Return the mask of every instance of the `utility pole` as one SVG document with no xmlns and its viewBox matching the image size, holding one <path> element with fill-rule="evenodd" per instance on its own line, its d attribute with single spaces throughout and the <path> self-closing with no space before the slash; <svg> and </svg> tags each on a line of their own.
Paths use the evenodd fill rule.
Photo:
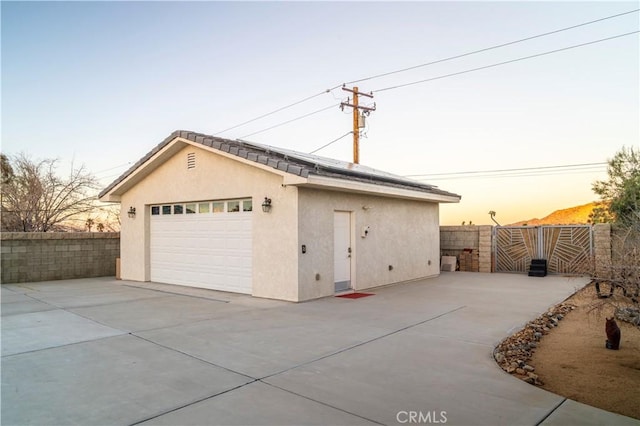
<svg viewBox="0 0 640 426">
<path fill-rule="evenodd" d="M 359 146 L 360 128 L 364 127 L 365 113 L 368 117 L 371 111 L 375 111 L 376 107 L 375 102 L 373 107 L 359 106 L 359 96 L 364 96 L 370 98 L 374 98 L 372 93 L 360 93 L 357 86 L 350 89 L 344 86 L 343 85 L 342 90 L 353 93 L 353 102 L 348 99 L 340 104 L 340 107 L 343 111 L 345 106 L 353 108 L 353 163 L 359 164 Z"/>
</svg>

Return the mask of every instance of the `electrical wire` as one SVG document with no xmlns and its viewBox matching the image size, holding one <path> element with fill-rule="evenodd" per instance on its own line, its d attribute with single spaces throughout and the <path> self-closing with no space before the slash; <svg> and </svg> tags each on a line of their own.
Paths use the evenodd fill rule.
<svg viewBox="0 0 640 426">
<path fill-rule="evenodd" d="M 107 169 L 101 170 L 95 173 L 96 175 L 99 174 L 113 170 L 127 166 L 132 164 L 131 162 L 127 162 Z"/>
<path fill-rule="evenodd" d="M 294 122 L 319 113 L 335 107 L 339 106 L 339 104 L 335 104 L 315 111 L 295 118 L 275 125 L 255 132 L 239 137 L 241 139 L 271 130 L 278 127 Z"/>
<path fill-rule="evenodd" d="M 504 47 L 523 42 L 546 36 L 577 28 L 588 25 L 622 16 L 640 11 L 640 9 L 633 10 L 613 15 L 590 21 L 575 25 L 536 35 L 513 41 L 485 48 L 445 58 L 417 65 L 397 70 L 387 72 L 347 82 L 346 84 L 352 84 L 387 76 L 420 68 L 448 61 Z"/>
<path fill-rule="evenodd" d="M 226 132 L 237 128 L 274 114 L 305 102 L 327 93 L 329 93 L 333 90 L 340 86 L 337 86 L 331 89 L 327 89 L 319 93 L 307 97 L 300 100 L 277 109 L 241 123 L 228 128 L 217 132 L 212 135 L 216 136 Z"/>
<path fill-rule="evenodd" d="M 448 74 L 430 78 L 378 89 L 372 92 L 381 92 L 405 87 L 432 81 L 445 78 L 464 74 L 495 67 L 534 58 L 539 57 L 590 45 L 623 37 L 635 34 L 640 33 L 640 30 L 622 34 L 606 38 L 570 46 L 554 50 L 518 58 L 493 64 Z"/>
<path fill-rule="evenodd" d="M 607 164 L 607 162 L 599 162 L 595 163 L 586 163 L 562 165 L 548 166 L 543 166 L 523 168 L 501 169 L 474 171 L 451 172 L 447 173 L 421 174 L 405 175 L 405 177 L 425 177 L 449 175 L 476 174 L 498 173 L 507 172 L 526 171 L 539 170 L 554 169 L 571 168 L 584 167 L 603 166 Z"/>
<path fill-rule="evenodd" d="M 491 175 L 464 176 L 435 178 L 427 179 L 415 179 L 419 181 L 427 181 L 431 182 L 436 181 L 445 181 L 469 179 L 489 179 L 493 178 L 500 179 L 510 178 L 531 177 L 563 176 L 566 176 L 570 174 L 582 174 L 598 172 L 600 170 L 575 170 L 567 172 L 563 171 L 547 172 L 532 172 L 520 174 Z"/>
<path fill-rule="evenodd" d="M 309 154 L 313 154 L 329 146 L 338 141 L 351 134 L 353 134 L 353 131 L 350 131 L 322 146 L 310 152 L 309 153 Z"/>
<path fill-rule="evenodd" d="M 538 38 L 589 25 L 640 11 L 640 9 L 636 9 L 625 12 L 582 23 L 548 32 L 501 44 L 469 52 L 430 62 L 409 67 L 363 78 L 334 86 L 321 92 L 301 99 L 297 101 L 243 122 L 212 134 L 216 136 L 226 132 L 246 125 L 303 103 L 327 93 L 331 93 L 334 98 L 333 91 L 338 88 L 347 84 L 351 84 L 399 73 L 415 69 L 480 53 L 523 42 Z"/>
<path fill-rule="evenodd" d="M 406 177 L 421 181 L 427 180 L 431 181 L 446 180 L 474 179 L 489 178 L 505 178 L 549 176 L 601 172 L 606 171 L 606 162 L 601 163 L 594 163 L 574 164 L 555 166 L 547 166 L 523 168 L 505 169 L 478 171 L 443 173 L 408 175 Z"/>
</svg>

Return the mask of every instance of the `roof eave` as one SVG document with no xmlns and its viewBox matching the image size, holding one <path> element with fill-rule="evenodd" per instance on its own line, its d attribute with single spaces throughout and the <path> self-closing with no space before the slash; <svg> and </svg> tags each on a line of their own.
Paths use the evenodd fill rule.
<svg viewBox="0 0 640 426">
<path fill-rule="evenodd" d="M 243 163 L 256 167 L 271 173 L 286 177 L 291 174 L 274 168 L 269 165 L 243 158 L 231 153 L 212 147 L 178 136 L 169 141 L 166 145 L 144 162 L 131 170 L 125 172 L 126 175 L 115 185 L 99 197 L 99 200 L 105 202 L 121 202 L 121 196 L 162 164 L 170 157 L 188 145 Z M 301 180 L 295 180 L 296 183 Z"/>
<path fill-rule="evenodd" d="M 445 203 L 459 203 L 461 196 L 454 194 L 448 195 L 387 186 L 377 184 L 360 182 L 315 175 L 310 175 L 305 181 L 294 185 L 302 187 L 317 188 L 321 189 L 364 194 L 395 198 L 428 202 Z"/>
</svg>

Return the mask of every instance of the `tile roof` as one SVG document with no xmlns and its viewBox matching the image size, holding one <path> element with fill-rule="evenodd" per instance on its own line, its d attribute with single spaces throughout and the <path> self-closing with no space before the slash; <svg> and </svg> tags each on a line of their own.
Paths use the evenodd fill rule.
<svg viewBox="0 0 640 426">
<path fill-rule="evenodd" d="M 459 198 L 459 195 L 442 190 L 435 186 L 422 183 L 364 166 L 323 157 L 241 140 L 230 140 L 184 130 L 177 130 L 150 151 L 102 191 L 98 197 L 102 197 L 123 181 L 131 174 L 172 141 L 178 137 L 251 161 L 288 173 L 306 178 L 312 175 L 373 184 Z"/>
</svg>

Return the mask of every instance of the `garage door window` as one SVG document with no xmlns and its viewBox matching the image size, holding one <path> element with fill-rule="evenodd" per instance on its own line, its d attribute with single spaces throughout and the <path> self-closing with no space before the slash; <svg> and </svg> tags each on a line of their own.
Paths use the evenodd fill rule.
<svg viewBox="0 0 640 426">
<path fill-rule="evenodd" d="M 224 207 L 226 203 L 222 202 L 213 202 L 212 204 L 213 208 L 213 210 L 212 208 L 213 213 L 221 213 L 225 211 Z"/>
<path fill-rule="evenodd" d="M 206 215 L 224 213 L 237 213 L 241 212 L 245 213 L 253 211 L 253 206 L 252 199 L 240 199 L 225 201 L 211 201 L 187 203 L 183 204 L 159 205 L 151 206 L 151 216 L 168 216 L 190 214 Z"/>
</svg>

